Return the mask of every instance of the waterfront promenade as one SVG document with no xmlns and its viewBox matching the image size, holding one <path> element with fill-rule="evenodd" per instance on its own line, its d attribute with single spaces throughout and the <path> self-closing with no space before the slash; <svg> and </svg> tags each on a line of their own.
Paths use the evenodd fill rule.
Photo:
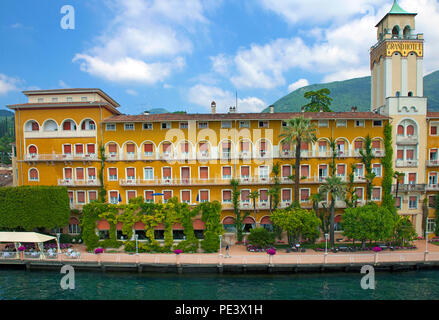
<svg viewBox="0 0 439 320">
<path fill-rule="evenodd" d="M 425 241 L 420 240 L 415 242 L 418 249 L 412 250 L 384 251 L 377 253 L 372 252 L 338 253 L 315 252 L 313 249 L 303 253 L 287 253 L 285 249 L 279 249 L 275 255 L 270 257 L 267 253 L 261 253 L 248 252 L 244 246 L 233 246 L 230 251 L 231 258 L 226 258 L 224 247 L 222 253 L 206 254 L 201 253 L 191 254 L 149 254 L 145 253 L 131 254 L 122 252 L 118 253 L 108 253 L 96 254 L 86 252 L 84 245 L 74 245 L 74 250 L 80 251 L 80 257 L 72 258 L 63 253 L 52 257 L 18 257 L 14 254 L 6 258 L 0 254 L 0 265 L 6 266 L 11 265 L 24 265 L 27 269 L 36 268 L 57 267 L 65 264 L 85 268 L 109 270 L 136 270 L 141 271 L 150 270 L 162 272 L 187 270 L 213 272 L 217 271 L 246 272 L 247 270 L 264 271 L 276 270 L 280 271 L 315 270 L 331 269 L 338 270 L 357 269 L 366 264 L 395 270 L 401 267 L 420 268 L 418 266 L 439 267 L 439 246 L 428 243 L 428 254 L 425 254 Z"/>
</svg>

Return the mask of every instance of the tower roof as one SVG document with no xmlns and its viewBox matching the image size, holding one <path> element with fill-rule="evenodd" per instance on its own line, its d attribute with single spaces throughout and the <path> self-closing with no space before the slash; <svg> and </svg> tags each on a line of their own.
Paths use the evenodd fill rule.
<svg viewBox="0 0 439 320">
<path fill-rule="evenodd" d="M 393 5 L 391 9 L 380 21 L 376 26 L 377 28 L 383 20 L 389 15 L 412 15 L 416 16 L 418 14 L 416 13 L 410 13 L 406 11 L 400 7 L 397 0 L 394 0 L 394 1 Z"/>
</svg>

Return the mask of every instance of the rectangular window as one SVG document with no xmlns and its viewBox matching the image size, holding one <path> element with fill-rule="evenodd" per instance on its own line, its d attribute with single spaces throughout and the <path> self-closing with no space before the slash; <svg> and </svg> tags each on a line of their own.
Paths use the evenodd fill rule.
<svg viewBox="0 0 439 320">
<path fill-rule="evenodd" d="M 68 102 L 72 102 L 73 101 L 72 97 L 67 97 L 66 100 Z"/>
<path fill-rule="evenodd" d="M 428 199 L 428 207 L 431 208 L 435 208 L 435 196 L 429 196 Z"/>
<path fill-rule="evenodd" d="M 327 148 L 327 144 L 326 141 L 320 141 L 319 144 L 319 152 L 322 153 L 326 152 Z"/>
<path fill-rule="evenodd" d="M 355 120 L 355 127 L 364 127 L 364 120 Z"/>
<path fill-rule="evenodd" d="M 190 202 L 191 196 L 191 191 L 187 191 L 188 190 L 184 191 L 181 191 L 181 199 L 183 203 L 190 203 L 191 201 Z"/>
<path fill-rule="evenodd" d="M 198 128 L 200 129 L 204 129 L 208 128 L 208 122 L 199 122 L 198 124 Z"/>
<path fill-rule="evenodd" d="M 240 128 L 250 128 L 250 122 L 248 121 L 240 121 L 239 124 Z"/>
<path fill-rule="evenodd" d="M 95 144 L 87 144 L 87 154 L 94 154 L 96 153 L 95 148 Z"/>
<path fill-rule="evenodd" d="M 96 180 L 96 169 L 94 168 L 87 168 L 87 172 L 88 180 Z"/>
<path fill-rule="evenodd" d="M 268 179 L 269 174 L 269 170 L 268 166 L 260 166 L 259 169 L 259 178 L 262 179 Z"/>
<path fill-rule="evenodd" d="M 222 191 L 223 203 L 231 203 L 232 201 L 232 191 L 228 190 L 224 190 Z"/>
<path fill-rule="evenodd" d="M 397 209 L 401 209 L 401 205 L 402 201 L 401 197 L 397 197 L 396 199 L 395 197 L 395 205 Z"/>
<path fill-rule="evenodd" d="M 301 177 L 309 178 L 310 174 L 310 166 L 308 165 L 301 165 L 300 172 Z"/>
<path fill-rule="evenodd" d="M 81 102 L 87 102 L 88 98 L 87 100 L 87 97 L 81 97 Z"/>
<path fill-rule="evenodd" d="M 416 183 L 417 174 L 415 173 L 409 173 L 408 178 L 408 183 L 411 184 L 416 184 Z"/>
<path fill-rule="evenodd" d="M 84 153 L 83 146 L 82 144 L 75 144 L 75 154 L 80 155 L 82 155 Z"/>
<path fill-rule="evenodd" d="M 222 178 L 225 179 L 231 179 L 232 177 L 232 172 L 231 167 L 227 166 L 229 167 L 223 167 L 222 170 Z"/>
<path fill-rule="evenodd" d="M 381 201 L 381 188 L 373 188 L 372 193 L 372 200 L 375 201 Z"/>
<path fill-rule="evenodd" d="M 199 196 L 200 202 L 208 202 L 209 200 L 209 191 L 205 190 L 201 190 Z"/>
<path fill-rule="evenodd" d="M 135 123 L 127 123 L 125 124 L 124 125 L 125 131 L 133 131 L 135 127 L 134 124 Z"/>
<path fill-rule="evenodd" d="M 52 100 L 52 102 L 58 102 L 58 98 L 57 97 L 53 97 Z"/>
<path fill-rule="evenodd" d="M 97 201 L 98 197 L 97 199 L 97 191 L 89 191 L 88 194 L 88 198 L 89 202 Z"/>
<path fill-rule="evenodd" d="M 373 127 L 382 127 L 382 121 L 380 120 L 374 120 L 373 123 Z"/>
<path fill-rule="evenodd" d="M 250 190 L 242 190 L 241 193 L 241 202 L 245 203 L 249 203 L 250 201 Z"/>
<path fill-rule="evenodd" d="M 342 177 L 346 176 L 346 165 L 342 164 L 338 164 L 337 167 L 337 176 Z"/>
<path fill-rule="evenodd" d="M 436 220 L 433 218 L 428 218 L 427 221 L 427 232 L 432 233 L 436 232 L 435 231 Z"/>
<path fill-rule="evenodd" d="M 289 189 L 283 189 L 282 192 L 282 202 L 290 202 L 291 200 L 291 190 Z"/>
<path fill-rule="evenodd" d="M 381 164 L 373 164 L 372 172 L 374 173 L 376 177 L 381 177 L 381 171 L 382 173 L 381 166 L 382 168 Z"/>
<path fill-rule="evenodd" d="M 171 200 L 172 196 L 172 191 L 165 191 L 163 192 L 164 196 L 164 203 L 167 203 L 170 198 Z"/>
<path fill-rule="evenodd" d="M 259 121 L 259 128 L 268 128 L 269 126 L 269 122 L 267 121 Z"/>
<path fill-rule="evenodd" d="M 72 180 L 73 176 L 73 172 L 72 168 L 64 168 L 64 179 L 67 180 Z"/>
<path fill-rule="evenodd" d="M 180 129 L 188 129 L 188 122 L 181 122 L 180 125 Z"/>
<path fill-rule="evenodd" d="M 301 202 L 309 202 L 310 193 L 310 189 L 300 189 L 300 192 Z"/>
<path fill-rule="evenodd" d="M 152 203 L 154 202 L 154 195 L 153 197 L 154 191 L 146 191 L 144 192 L 145 196 L 145 202 Z"/>
<path fill-rule="evenodd" d="M 430 128 L 430 135 L 434 135 L 434 136 L 438 134 L 437 126 L 433 126 L 433 124 Z"/>
<path fill-rule="evenodd" d="M 153 168 L 144 168 L 144 179 L 147 180 L 154 180 L 154 177 Z"/>
<path fill-rule="evenodd" d="M 76 168 L 76 179 L 79 180 L 84 180 L 84 169 L 82 168 Z"/>
<path fill-rule="evenodd" d="M 321 127 L 329 127 L 329 121 L 327 120 L 319 120 L 318 122 L 318 126 Z"/>
<path fill-rule="evenodd" d="M 119 196 L 118 191 L 110 191 L 110 203 L 114 204 L 118 204 L 119 202 L 119 198 L 118 200 Z"/>
<path fill-rule="evenodd" d="M 106 131 L 116 131 L 116 124 L 106 124 Z"/>
<path fill-rule="evenodd" d="M 78 204 L 85 204 L 85 192 L 83 191 L 77 191 L 77 200 Z"/>
<path fill-rule="evenodd" d="M 143 123 L 143 130 L 153 130 L 153 124 L 151 123 Z"/>
<path fill-rule="evenodd" d="M 417 209 L 418 207 L 418 197 L 416 196 L 410 196 L 409 199 L 409 209 Z"/>
<path fill-rule="evenodd" d="M 430 161 L 437 161 L 438 159 L 438 149 L 431 149 L 430 152 Z"/>
<path fill-rule="evenodd" d="M 134 180 L 135 178 L 135 168 L 127 168 L 126 171 L 126 178 L 130 180 Z"/>
<path fill-rule="evenodd" d="M 128 191 L 127 192 L 127 202 L 128 204 L 129 200 L 136 198 L 136 191 L 132 190 Z"/>
<path fill-rule="evenodd" d="M 357 164 L 355 169 L 354 171 L 354 175 L 357 177 L 363 177 L 364 175 L 363 164 Z"/>
<path fill-rule="evenodd" d="M 63 153 L 66 155 L 71 155 L 72 153 L 72 146 L 69 144 L 65 144 L 67 145 L 63 145 Z"/>
<path fill-rule="evenodd" d="M 282 178 L 289 178 L 291 175 L 291 166 L 287 165 L 283 165 L 285 166 L 282 166 Z"/>
<path fill-rule="evenodd" d="M 225 128 L 228 129 L 232 127 L 232 122 L 230 121 L 222 121 L 221 124 L 221 128 Z"/>
<path fill-rule="evenodd" d="M 204 180 L 208 180 L 209 178 L 209 168 L 207 167 L 200 167 L 200 179 Z"/>
<path fill-rule="evenodd" d="M 163 178 L 166 179 L 171 179 L 172 177 L 172 168 L 170 167 L 164 167 L 163 170 Z"/>
<path fill-rule="evenodd" d="M 363 199 L 363 188 L 356 188 L 355 191 L 356 196 L 357 194 L 358 200 L 358 201 L 362 201 Z"/>
<path fill-rule="evenodd" d="M 250 167 L 248 166 L 241 166 L 241 178 L 249 178 L 250 176 Z"/>
<path fill-rule="evenodd" d="M 38 103 L 40 103 L 44 102 L 44 98 L 38 98 L 37 102 L 38 100 Z"/>
<path fill-rule="evenodd" d="M 117 181 L 117 168 L 110 168 L 108 169 L 109 175 L 109 181 Z"/>
<path fill-rule="evenodd" d="M 166 123 L 161 123 L 161 129 L 166 130 L 166 129 L 170 129 L 171 127 L 171 123 L 165 122 Z"/>
<path fill-rule="evenodd" d="M 154 147 L 152 143 L 147 143 L 145 144 L 144 145 L 144 155 L 148 157 L 154 156 L 153 155 L 153 153 Z"/>
<path fill-rule="evenodd" d="M 269 199 L 268 194 L 268 190 L 264 189 L 265 190 L 260 190 L 259 193 L 259 202 L 266 203 L 267 203 Z"/>
<path fill-rule="evenodd" d="M 336 127 L 347 127 L 347 123 L 346 120 L 337 120 L 336 123 Z"/>
<path fill-rule="evenodd" d="M 126 150 L 128 155 L 133 155 L 135 152 L 135 145 L 133 144 L 127 144 L 126 146 Z"/>
</svg>

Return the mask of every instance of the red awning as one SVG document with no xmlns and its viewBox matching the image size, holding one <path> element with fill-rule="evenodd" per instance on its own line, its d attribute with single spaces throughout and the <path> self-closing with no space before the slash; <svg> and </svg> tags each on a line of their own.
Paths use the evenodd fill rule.
<svg viewBox="0 0 439 320">
<path fill-rule="evenodd" d="M 134 225 L 134 230 L 145 230 L 145 224 L 142 222 L 136 222 Z"/>
<path fill-rule="evenodd" d="M 173 230 L 184 230 L 183 226 L 179 223 L 175 223 L 173 226 Z"/>
<path fill-rule="evenodd" d="M 193 221 L 193 226 L 194 230 L 205 230 L 205 224 L 201 219 L 197 219 Z"/>
<path fill-rule="evenodd" d="M 334 219 L 335 223 L 338 223 L 342 221 L 342 216 L 340 215 L 336 216 Z"/>
<path fill-rule="evenodd" d="M 231 225 L 235 224 L 235 219 L 232 217 L 227 217 L 223 220 L 223 224 L 226 225 Z"/>
<path fill-rule="evenodd" d="M 108 221 L 104 220 L 100 220 L 97 225 L 98 230 L 110 230 L 110 223 L 109 225 Z"/>
<path fill-rule="evenodd" d="M 70 217 L 69 222 L 69 224 L 73 225 L 77 225 L 79 224 L 79 220 L 75 217 Z"/>
<path fill-rule="evenodd" d="M 118 222 L 116 225 L 116 230 L 121 231 L 122 229 L 123 223 L 122 222 Z"/>
<path fill-rule="evenodd" d="M 255 220 L 251 217 L 248 216 L 244 218 L 243 223 L 244 224 L 254 224 L 255 222 Z"/>
<path fill-rule="evenodd" d="M 155 227 L 155 230 L 165 230 L 165 227 L 163 223 L 160 224 Z"/>
<path fill-rule="evenodd" d="M 260 224 L 272 224 L 271 219 L 270 221 L 270 217 L 266 216 L 262 218 Z"/>
</svg>

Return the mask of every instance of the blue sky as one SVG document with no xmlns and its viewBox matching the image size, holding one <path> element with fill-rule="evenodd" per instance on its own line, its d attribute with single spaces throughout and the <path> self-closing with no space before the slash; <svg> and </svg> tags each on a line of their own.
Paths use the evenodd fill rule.
<svg viewBox="0 0 439 320">
<path fill-rule="evenodd" d="M 27 101 L 21 90 L 64 88 L 101 88 L 121 104 L 121 113 L 138 114 L 152 108 L 164 108 L 170 111 L 209 112 L 210 102 L 215 100 L 221 113 L 234 103 L 236 90 L 239 97 L 239 112 L 258 112 L 292 90 L 308 84 L 340 80 L 369 75 L 369 48 L 376 42 L 375 25 L 390 9 L 393 0 L 336 0 L 329 2 L 322 0 L 108 0 L 18 0 L 20 1 L 0 1 L 0 107 Z M 439 69 L 439 59 L 434 58 L 439 52 L 439 3 L 435 0 L 399 0 L 400 4 L 405 10 L 418 13 L 416 31 L 425 35 L 426 43 L 425 73 Z M 61 29 L 61 8 L 65 5 L 72 5 L 75 11 L 75 30 Z"/>
</svg>

